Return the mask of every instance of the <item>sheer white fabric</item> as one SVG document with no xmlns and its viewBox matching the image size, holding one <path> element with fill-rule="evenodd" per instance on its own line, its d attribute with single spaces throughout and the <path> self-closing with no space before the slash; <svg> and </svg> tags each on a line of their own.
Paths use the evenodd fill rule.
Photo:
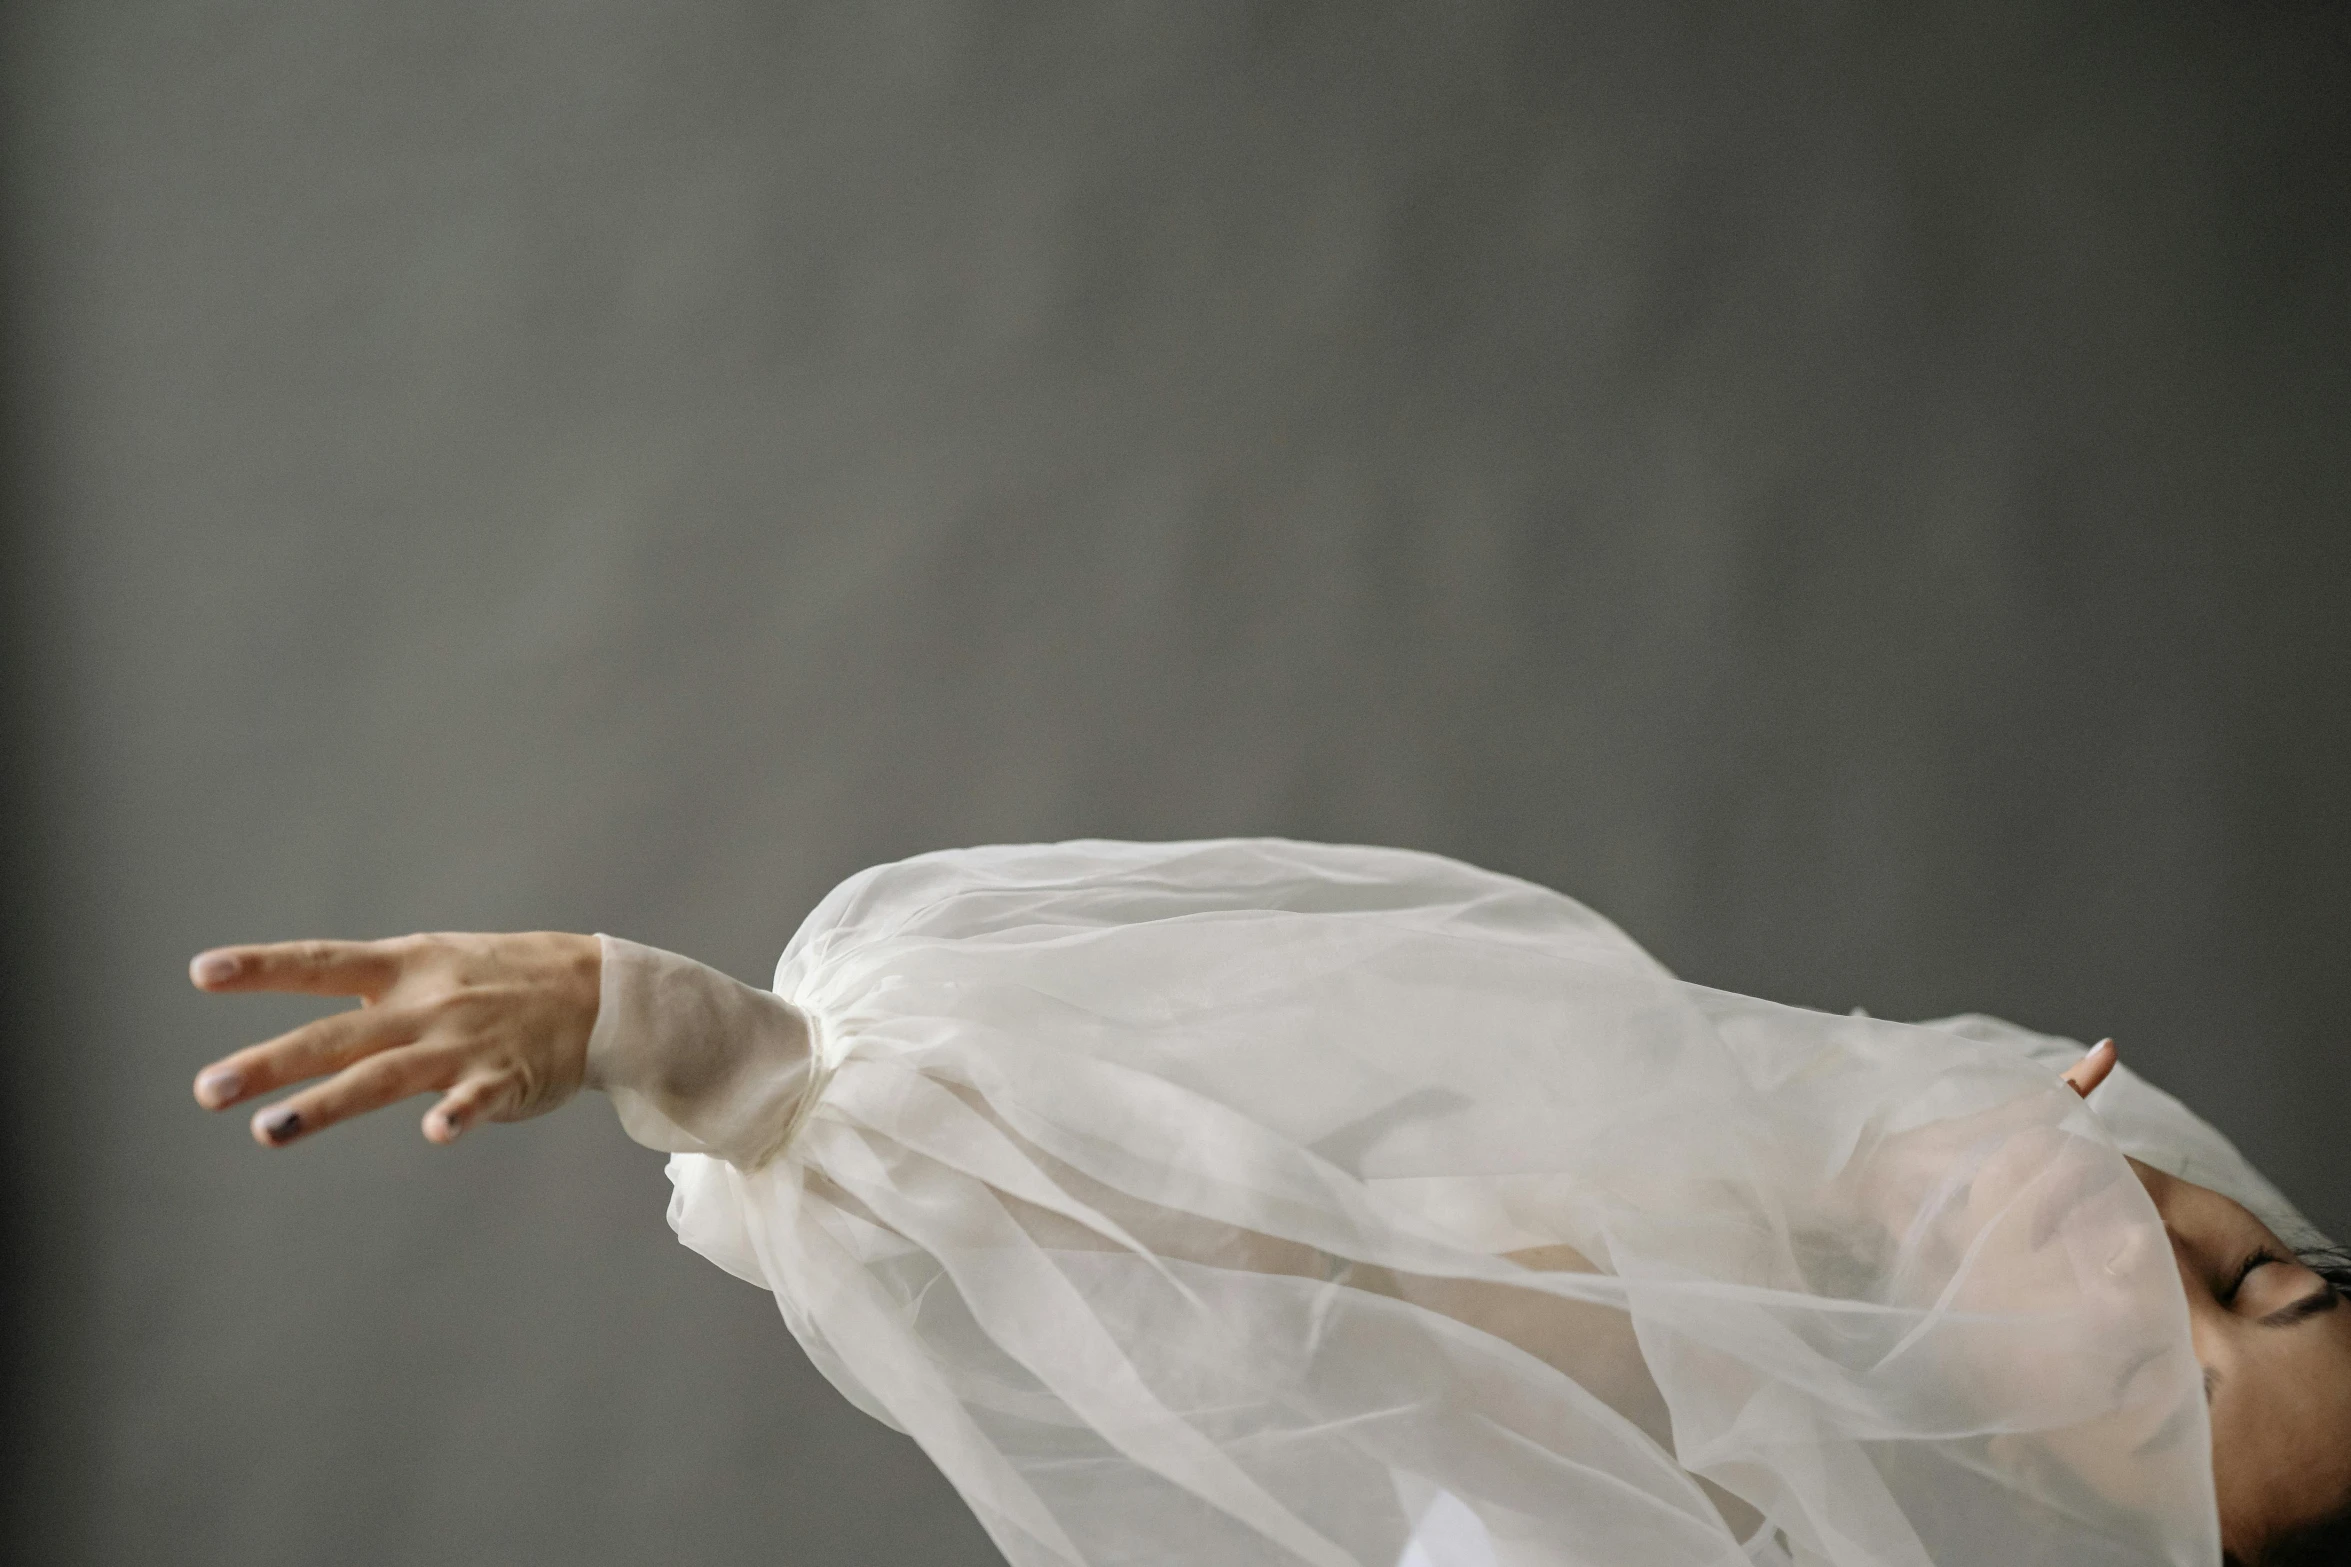
<svg viewBox="0 0 2351 1567">
<path fill-rule="evenodd" d="M 1257 840 L 1150 845 L 1092 842 L 933 854 L 854 876 L 813 912 L 782 956 L 773 1003 L 705 1000 L 688 1045 L 662 1044 L 665 1009 L 643 1001 L 664 957 L 608 941 L 606 1002 L 590 1057 L 641 1141 L 675 1149 L 671 1221 L 686 1244 L 773 1293 L 798 1340 L 848 1398 L 921 1442 L 1016 1567 L 1165 1563 L 1339 1567 L 1730 1567 L 1772 1561 L 1887 1567 L 2219 1561 L 2204 1409 L 2181 1293 L 2158 1218 L 2101 1118 L 2054 1078 L 2079 1050 L 1978 1018 L 1932 1028 L 1807 1012 L 1680 983 L 1606 921 L 1560 894 L 1425 854 Z"/>
<path fill-rule="evenodd" d="M 756 1169 L 780 1152 L 819 1099 L 809 1024 L 799 1009 L 691 960 L 609 936 L 601 936 L 600 1008 L 588 1049 L 587 1082 L 609 1094 L 624 1129 L 639 1143 L 673 1152 L 712 1155 Z"/>
</svg>

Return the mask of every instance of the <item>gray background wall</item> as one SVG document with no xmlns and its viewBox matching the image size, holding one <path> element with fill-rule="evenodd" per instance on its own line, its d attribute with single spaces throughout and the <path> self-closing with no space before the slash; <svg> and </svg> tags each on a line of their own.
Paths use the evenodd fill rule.
<svg viewBox="0 0 2351 1567">
<path fill-rule="evenodd" d="M 1979 1007 L 2123 1048 L 2231 1132 L 2327 1226 L 2351 1231 L 2346 656 L 2351 47 L 2339 5 L 1265 5 L 166 3 L 11 6 L 6 72 L 9 469 L 11 1178 L 25 1201 L 16 1236 L 11 1534 L 40 1562 L 982 1562 L 990 1550 L 910 1444 L 852 1414 L 803 1363 L 766 1298 L 673 1246 L 658 1158 L 624 1141 L 601 1103 L 436 1151 L 404 1110 L 272 1156 L 188 1102 L 193 1067 L 310 1011 L 189 993 L 184 958 L 217 940 L 471 927 L 610 928 L 757 977 L 829 883 L 878 857 L 991 838 L 1275 832 L 1441 849 L 1574 891 L 1702 982 L 1895 1017 Z"/>
</svg>

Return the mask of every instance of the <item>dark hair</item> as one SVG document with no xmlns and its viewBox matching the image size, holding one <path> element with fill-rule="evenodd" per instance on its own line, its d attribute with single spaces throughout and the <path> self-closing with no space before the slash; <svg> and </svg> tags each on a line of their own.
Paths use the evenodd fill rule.
<svg viewBox="0 0 2351 1567">
<path fill-rule="evenodd" d="M 2351 1506 L 2276 1543 L 2259 1557 L 2253 1567 L 2351 1567 Z"/>
<path fill-rule="evenodd" d="M 2255 1562 L 2240 1564 L 2234 1557 L 2226 1559 L 2227 1567 L 2351 1567 L 2351 1499 L 2333 1514 L 2272 1543 Z M 2299 1250 L 2299 1260 L 2326 1280 L 2340 1296 L 2351 1302 L 2351 1248 L 2329 1246 Z"/>
</svg>

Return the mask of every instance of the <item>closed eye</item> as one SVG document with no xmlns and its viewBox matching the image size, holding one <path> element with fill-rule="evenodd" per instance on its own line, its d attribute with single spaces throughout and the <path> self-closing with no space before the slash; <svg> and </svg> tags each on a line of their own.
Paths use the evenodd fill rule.
<svg viewBox="0 0 2351 1567">
<path fill-rule="evenodd" d="M 2288 1327 L 2314 1316 L 2333 1310 L 2341 1298 L 2331 1285 L 2327 1285 L 2270 1313 L 2259 1320 L 2259 1325 L 2265 1327 Z"/>
<path fill-rule="evenodd" d="M 2223 1303 L 2233 1303 L 2247 1280 L 2256 1270 L 2265 1265 L 2287 1263 L 2289 1259 L 2266 1247 L 2261 1247 L 2245 1258 L 2222 1294 Z"/>
</svg>

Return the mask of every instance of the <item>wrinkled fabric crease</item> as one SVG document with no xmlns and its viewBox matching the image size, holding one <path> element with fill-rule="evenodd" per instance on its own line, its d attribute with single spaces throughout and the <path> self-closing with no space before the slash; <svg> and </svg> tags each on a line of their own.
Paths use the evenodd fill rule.
<svg viewBox="0 0 2351 1567">
<path fill-rule="evenodd" d="M 779 962 L 774 991 L 807 1026 L 779 1031 L 760 1080 L 713 1071 L 767 1118 L 706 1135 L 691 1095 L 672 1096 L 647 1140 L 673 1148 L 670 1219 L 683 1242 L 773 1293 L 790 1330 L 847 1398 L 920 1442 L 1016 1567 L 1165 1563 L 1339 1567 L 2166 1564 L 2219 1563 L 2200 1379 L 2162 1227 L 2123 1152 L 2182 1141 L 2162 1095 L 2126 1076 L 2086 1105 L 2054 1078 L 2068 1046 L 1979 1016 L 1915 1026 L 1779 1006 L 1678 981 L 1608 922 L 1561 894 L 1426 854 L 1268 840 L 1015 846 L 927 855 L 853 876 L 813 911 Z M 2278 1213 L 2283 1205 L 2214 1133 L 2195 1156 Z M 2129 1108 L 2121 1138 L 2102 1116 L 2108 1097 Z"/>
</svg>

